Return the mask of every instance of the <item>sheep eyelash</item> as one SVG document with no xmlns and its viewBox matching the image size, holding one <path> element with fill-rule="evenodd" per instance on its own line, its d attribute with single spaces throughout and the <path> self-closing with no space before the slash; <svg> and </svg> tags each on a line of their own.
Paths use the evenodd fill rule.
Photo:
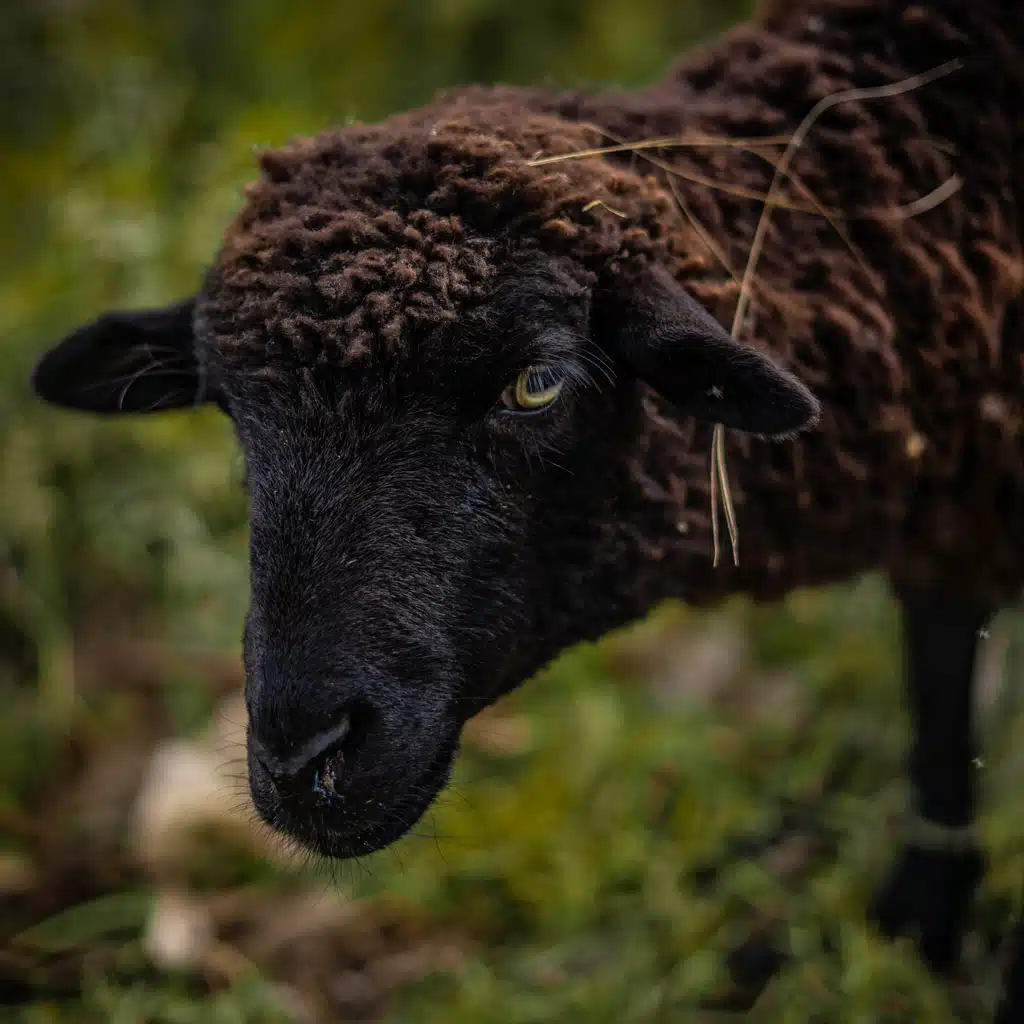
<svg viewBox="0 0 1024 1024">
<path fill-rule="evenodd" d="M 520 375 L 536 368 L 542 368 L 558 378 L 560 389 L 557 398 L 548 404 L 536 409 L 509 409 L 502 404 L 500 395 L 493 413 L 512 419 L 527 419 L 532 421 L 551 412 L 567 397 L 574 397 L 591 387 L 600 393 L 602 389 L 597 372 L 610 383 L 615 379 L 610 367 L 600 358 L 581 352 L 570 358 L 538 359 L 523 367 L 505 387 L 513 386 Z M 594 368 L 595 373 L 589 368 L 591 363 Z"/>
</svg>

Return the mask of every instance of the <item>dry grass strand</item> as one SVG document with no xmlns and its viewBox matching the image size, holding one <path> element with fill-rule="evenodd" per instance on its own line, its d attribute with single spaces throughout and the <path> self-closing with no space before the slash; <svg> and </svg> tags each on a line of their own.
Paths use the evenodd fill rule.
<svg viewBox="0 0 1024 1024">
<path fill-rule="evenodd" d="M 929 71 L 886 85 L 843 90 L 824 97 L 803 118 L 789 142 L 776 168 L 752 242 L 738 297 L 731 330 L 732 338 L 737 339 L 750 303 L 751 283 L 754 277 L 779 189 L 793 159 L 817 120 L 828 110 L 843 103 L 892 97 L 916 90 L 961 68 L 964 64 L 959 60 L 951 60 Z M 718 511 L 714 481 L 717 473 L 730 533 L 734 563 L 738 566 L 738 538 L 726 464 L 724 430 L 721 424 L 715 424 L 712 446 L 712 502 L 711 515 L 713 524 L 714 564 L 718 565 L 719 553 L 717 523 Z M 952 196 L 956 186 L 946 190 Z"/>
</svg>

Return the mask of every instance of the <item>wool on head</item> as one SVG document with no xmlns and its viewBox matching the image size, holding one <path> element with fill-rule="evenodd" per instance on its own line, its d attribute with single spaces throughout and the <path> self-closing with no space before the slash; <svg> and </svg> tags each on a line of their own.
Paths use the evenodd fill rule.
<svg viewBox="0 0 1024 1024">
<path fill-rule="evenodd" d="M 340 367 L 378 352 L 400 353 L 429 333 L 450 324 L 485 297 L 494 278 L 530 249 L 566 257 L 580 284 L 593 285 L 599 271 L 615 273 L 665 255 L 669 241 L 668 200 L 652 181 L 604 162 L 579 160 L 537 169 L 529 162 L 539 154 L 574 151 L 601 143 L 597 132 L 498 101 L 466 110 L 464 102 L 442 103 L 379 125 L 325 133 L 261 154 L 262 178 L 247 189 L 245 208 L 226 234 L 224 248 L 210 282 L 206 312 L 225 356 L 283 368 L 327 362 Z M 594 198 L 615 207 L 619 216 L 607 216 Z"/>
</svg>

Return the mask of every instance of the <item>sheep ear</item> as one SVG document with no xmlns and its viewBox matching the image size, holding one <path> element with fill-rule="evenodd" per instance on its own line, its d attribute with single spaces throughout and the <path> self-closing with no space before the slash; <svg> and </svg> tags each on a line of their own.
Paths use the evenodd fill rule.
<svg viewBox="0 0 1024 1024">
<path fill-rule="evenodd" d="M 602 336 L 618 357 L 634 373 L 682 411 L 703 420 L 760 436 L 783 438 L 815 425 L 820 415 L 819 403 L 803 383 L 768 357 L 733 339 L 723 327 L 665 271 L 655 267 L 644 281 L 610 311 Z"/>
<path fill-rule="evenodd" d="M 31 384 L 35 394 L 46 402 L 59 407 L 102 414 L 142 413 L 195 405 L 217 400 L 207 387 L 196 357 L 193 319 L 195 300 L 190 298 L 164 308 L 107 313 L 73 331 L 42 356 L 32 374 Z"/>
</svg>

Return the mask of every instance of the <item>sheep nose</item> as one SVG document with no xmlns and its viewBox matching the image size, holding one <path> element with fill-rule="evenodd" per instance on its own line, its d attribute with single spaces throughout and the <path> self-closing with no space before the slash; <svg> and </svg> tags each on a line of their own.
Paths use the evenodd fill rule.
<svg viewBox="0 0 1024 1024">
<path fill-rule="evenodd" d="M 350 739 L 352 731 L 352 715 L 345 713 L 335 724 L 302 743 L 286 756 L 274 752 L 254 734 L 250 739 L 251 749 L 254 756 L 279 788 L 311 788 L 316 792 L 332 792 L 344 769 L 344 757 L 346 741 Z"/>
</svg>

